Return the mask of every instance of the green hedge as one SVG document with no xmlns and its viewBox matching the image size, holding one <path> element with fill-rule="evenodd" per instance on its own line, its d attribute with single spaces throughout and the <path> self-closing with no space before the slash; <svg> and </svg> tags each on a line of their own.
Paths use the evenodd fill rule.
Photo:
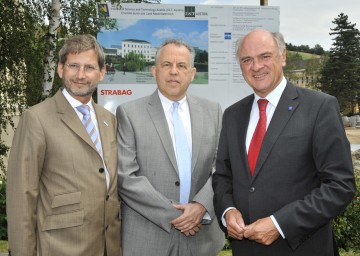
<svg viewBox="0 0 360 256">
<path fill-rule="evenodd" d="M 343 214 L 342 214 L 333 220 L 332 224 L 337 243 L 338 247 L 347 251 L 352 250 L 360 252 L 360 191 L 360 174 L 357 172 L 356 177 L 357 189 L 356 194 L 353 200 L 349 205 Z"/>
</svg>

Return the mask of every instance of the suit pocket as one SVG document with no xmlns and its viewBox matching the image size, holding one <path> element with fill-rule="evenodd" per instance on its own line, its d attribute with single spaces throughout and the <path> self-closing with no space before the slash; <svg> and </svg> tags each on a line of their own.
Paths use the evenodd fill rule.
<svg viewBox="0 0 360 256">
<path fill-rule="evenodd" d="M 56 208 L 62 206 L 68 205 L 77 204 L 81 202 L 81 193 L 80 191 L 78 192 L 67 193 L 65 194 L 55 195 L 52 202 L 51 207 L 52 208 Z"/>
<path fill-rule="evenodd" d="M 78 192 L 74 192 L 68 193 L 55 195 L 51 203 L 52 211 L 45 217 L 43 222 L 41 226 L 42 231 L 65 228 L 79 226 L 83 224 L 84 216 L 84 209 L 81 208 L 81 191 L 76 191 Z"/>
<path fill-rule="evenodd" d="M 84 210 L 82 209 L 78 211 L 61 214 L 54 215 L 50 215 L 45 217 L 44 225 L 42 227 L 42 231 L 46 231 L 49 230 L 67 228 L 72 227 L 79 226 L 83 224 L 84 216 Z"/>
</svg>

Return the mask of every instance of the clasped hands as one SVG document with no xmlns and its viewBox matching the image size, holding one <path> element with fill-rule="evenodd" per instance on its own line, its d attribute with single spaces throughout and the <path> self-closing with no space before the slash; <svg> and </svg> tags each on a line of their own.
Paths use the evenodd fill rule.
<svg viewBox="0 0 360 256">
<path fill-rule="evenodd" d="M 276 227 L 270 217 L 259 219 L 249 225 L 245 225 L 242 215 L 237 209 L 231 209 L 225 213 L 225 219 L 227 227 L 227 231 L 229 236 L 235 239 L 241 240 L 246 239 L 253 240 L 261 244 L 265 245 L 269 245 L 273 243 L 280 235 Z"/>
<path fill-rule="evenodd" d="M 206 211 L 205 207 L 199 203 L 195 202 L 190 202 L 192 203 L 184 204 L 173 204 L 174 207 L 179 210 L 183 212 L 179 217 L 175 219 L 170 222 L 173 226 L 185 235 L 188 236 L 193 236 L 198 232 L 199 232 L 202 226 L 201 222 Z"/>
</svg>

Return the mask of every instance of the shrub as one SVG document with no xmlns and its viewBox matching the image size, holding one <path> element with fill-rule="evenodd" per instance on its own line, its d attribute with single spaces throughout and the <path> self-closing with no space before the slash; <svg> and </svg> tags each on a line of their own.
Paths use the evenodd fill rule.
<svg viewBox="0 0 360 256">
<path fill-rule="evenodd" d="M 342 249 L 347 251 L 351 250 L 360 251 L 360 229 L 359 231 L 360 225 L 360 176 L 358 172 L 356 176 L 357 189 L 356 194 L 352 202 L 348 206 L 344 212 L 333 220 L 332 224 L 336 240 L 338 247 Z"/>
</svg>

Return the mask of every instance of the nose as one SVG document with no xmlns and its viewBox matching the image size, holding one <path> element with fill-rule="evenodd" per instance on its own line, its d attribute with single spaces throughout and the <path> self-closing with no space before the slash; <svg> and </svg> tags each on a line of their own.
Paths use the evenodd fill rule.
<svg viewBox="0 0 360 256">
<path fill-rule="evenodd" d="M 178 70 L 176 64 L 172 64 L 170 69 L 170 73 L 173 74 L 177 74 Z"/>
<path fill-rule="evenodd" d="M 263 63 L 260 59 L 256 58 L 254 58 L 252 64 L 252 69 L 256 71 L 260 70 L 264 65 L 263 64 Z"/>
<path fill-rule="evenodd" d="M 77 74 L 76 72 L 78 78 L 82 78 L 86 76 L 85 67 L 86 66 L 80 66 L 78 72 L 77 70 Z"/>
</svg>

